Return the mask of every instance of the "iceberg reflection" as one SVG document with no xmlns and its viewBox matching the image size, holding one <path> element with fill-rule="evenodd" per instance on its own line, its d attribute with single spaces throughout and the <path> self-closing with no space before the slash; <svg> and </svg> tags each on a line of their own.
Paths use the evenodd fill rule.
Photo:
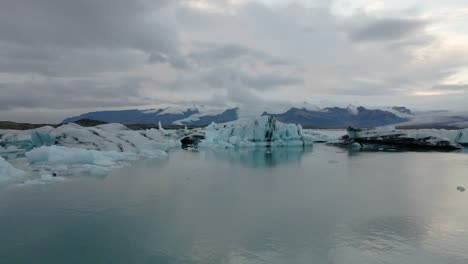
<svg viewBox="0 0 468 264">
<path fill-rule="evenodd" d="M 253 148 L 231 149 L 210 149 L 204 150 L 206 159 L 232 162 L 240 162 L 244 165 L 250 167 L 271 167 L 286 163 L 300 163 L 304 154 L 309 153 L 313 151 L 313 147 L 309 146 L 310 147 L 267 147 Z"/>
</svg>

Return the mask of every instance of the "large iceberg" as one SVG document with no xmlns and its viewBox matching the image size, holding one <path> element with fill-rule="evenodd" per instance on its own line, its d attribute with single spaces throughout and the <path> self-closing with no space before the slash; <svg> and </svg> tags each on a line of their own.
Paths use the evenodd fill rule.
<svg viewBox="0 0 468 264">
<path fill-rule="evenodd" d="M 167 150 L 174 147 L 180 147 L 178 131 L 169 131 L 154 129 L 135 131 L 119 124 L 109 124 L 92 127 L 82 127 L 76 124 L 67 124 L 56 128 L 46 127 L 24 131 L 6 130 L 0 130 L 0 155 L 19 161 L 20 167 L 31 177 L 49 178 L 54 177 L 77 175 L 106 175 L 110 170 L 124 166 L 130 161 L 140 158 L 159 158 L 167 156 Z M 9 171 L 9 176 L 13 170 L 2 162 L 2 172 Z"/>
<path fill-rule="evenodd" d="M 303 129 L 300 125 L 290 124 L 285 124 L 278 121 L 273 117 L 269 116 L 263 116 L 252 120 L 239 122 L 234 122 L 220 126 L 213 123 L 204 129 L 204 139 L 200 142 L 199 146 L 245 147 L 270 146 L 296 146 L 313 145 L 313 137 L 303 133 Z"/>
<path fill-rule="evenodd" d="M 120 124 L 107 124 L 94 127 L 82 127 L 74 123 L 63 125 L 57 128 L 47 127 L 36 129 L 23 131 L 5 130 L 0 130 L 0 147 L 5 151 L 9 149 L 16 151 L 21 150 L 25 152 L 37 147 L 56 145 L 83 149 L 103 151 L 132 152 L 145 156 L 150 155 L 152 150 L 156 150 L 156 156 L 159 155 L 159 150 L 166 150 L 172 147 L 180 147 L 180 142 L 176 139 L 176 135 L 172 135 L 165 131 L 154 129 L 135 131 L 128 128 Z"/>
<path fill-rule="evenodd" d="M 410 130 L 399 130 L 389 127 L 383 127 L 375 129 L 357 129 L 350 127 L 348 129 L 348 135 L 343 136 L 340 140 L 328 143 L 333 145 L 350 146 L 354 147 L 358 145 L 363 146 L 367 146 L 372 148 L 377 147 L 387 147 L 401 149 L 428 150 L 437 150 L 446 151 L 462 149 L 463 147 L 456 142 L 456 138 L 453 139 L 442 136 L 447 132 L 436 131 Z"/>
</svg>

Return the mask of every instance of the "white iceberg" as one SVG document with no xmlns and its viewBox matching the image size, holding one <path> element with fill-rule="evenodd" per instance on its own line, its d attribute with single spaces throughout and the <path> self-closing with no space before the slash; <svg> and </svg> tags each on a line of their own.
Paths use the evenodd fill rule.
<svg viewBox="0 0 468 264">
<path fill-rule="evenodd" d="M 273 117 L 269 116 L 263 116 L 252 120 L 239 122 L 240 121 L 225 124 L 220 127 L 213 123 L 204 129 L 205 137 L 198 146 L 245 147 L 270 146 L 296 146 L 313 145 L 313 137 L 303 133 L 301 125 L 285 124 L 278 121 Z"/>
<path fill-rule="evenodd" d="M 19 167 L 29 173 L 32 181 L 54 177 L 80 175 L 90 175 L 105 176 L 110 170 L 127 165 L 128 161 L 140 158 L 159 158 L 166 157 L 168 148 L 180 147 L 177 134 L 172 131 L 162 131 L 154 129 L 135 131 L 119 124 L 109 124 L 92 127 L 82 127 L 76 124 L 67 124 L 57 128 L 47 127 L 23 131 L 7 130 L 0 130 L 0 153 L 6 157 L 14 158 L 14 161 L 19 161 Z"/>
<path fill-rule="evenodd" d="M 321 143 L 338 140 L 341 137 L 346 134 L 346 130 L 332 129 L 334 130 L 328 129 L 303 129 L 303 134 L 304 134 L 312 138 L 314 142 Z"/>
<path fill-rule="evenodd" d="M 10 150 L 15 151 L 21 150 L 24 152 L 28 151 L 36 147 L 56 145 L 84 149 L 104 151 L 132 152 L 144 156 L 148 154 L 158 156 L 161 150 L 166 150 L 173 147 L 179 147 L 180 143 L 176 138 L 176 136 L 166 131 L 161 131 L 154 129 L 135 131 L 128 128 L 120 124 L 109 124 L 92 127 L 82 127 L 74 123 L 63 125 L 57 128 L 47 127 L 24 131 L 6 130 L 0 131 L 0 145 L 2 151 Z M 156 154 L 150 152 L 154 150 Z"/>
<path fill-rule="evenodd" d="M 135 155 L 131 153 L 127 153 L 112 151 L 100 151 L 81 149 L 64 147 L 62 146 L 52 146 L 48 147 L 45 146 L 37 148 L 30 151 L 25 154 L 28 160 L 32 164 L 38 163 L 61 164 L 67 165 L 74 164 L 85 164 L 98 165 L 111 166 L 116 164 L 121 161 L 137 159 Z"/>
</svg>

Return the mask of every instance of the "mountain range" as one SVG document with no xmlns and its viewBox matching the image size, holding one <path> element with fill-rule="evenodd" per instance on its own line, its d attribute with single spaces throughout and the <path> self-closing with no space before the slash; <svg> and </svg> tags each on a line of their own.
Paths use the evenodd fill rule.
<svg viewBox="0 0 468 264">
<path fill-rule="evenodd" d="M 386 125 L 400 123 L 408 121 L 409 119 L 388 111 L 377 109 L 367 109 L 363 107 L 352 108 L 350 107 L 347 108 L 334 107 L 330 108 L 325 108 L 319 111 L 315 110 L 292 108 L 285 112 L 280 114 L 276 114 L 264 113 L 264 115 L 269 115 L 273 116 L 282 122 L 289 123 L 296 123 L 305 126 L 328 127 L 344 127 L 348 126 L 365 127 L 369 127 Z"/>
<path fill-rule="evenodd" d="M 113 123 L 130 124 L 155 124 L 159 122 L 163 125 L 175 125 L 202 126 L 210 124 L 211 122 L 220 123 L 224 123 L 237 120 L 243 118 L 243 114 L 250 111 L 242 111 L 238 108 L 230 108 L 226 109 L 218 108 L 210 108 L 202 106 L 193 106 L 191 107 L 172 107 L 157 109 L 139 110 L 135 109 L 129 110 L 107 111 L 90 112 L 77 116 L 67 118 L 61 123 L 66 123 L 75 122 L 82 119 L 89 119 Z M 346 108 L 334 107 L 311 109 L 293 107 L 286 111 L 278 113 L 273 113 L 263 112 L 263 115 L 270 115 L 275 117 L 280 121 L 286 123 L 294 123 L 309 127 L 329 127 L 329 128 L 350 126 L 365 127 L 379 126 L 406 122 L 413 113 L 405 107 L 396 107 L 381 109 L 368 109 L 364 107 L 355 107 L 351 105 Z"/>
</svg>

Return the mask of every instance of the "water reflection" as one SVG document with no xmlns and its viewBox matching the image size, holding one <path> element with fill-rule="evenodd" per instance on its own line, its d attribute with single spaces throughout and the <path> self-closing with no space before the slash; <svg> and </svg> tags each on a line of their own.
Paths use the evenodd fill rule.
<svg viewBox="0 0 468 264">
<path fill-rule="evenodd" d="M 296 163 L 300 164 L 304 154 L 314 151 L 312 147 L 266 147 L 264 148 L 253 148 L 231 149 L 214 149 L 204 150 L 203 152 L 208 160 L 214 160 L 232 162 L 239 162 L 243 165 L 254 168 L 259 167 L 271 167 L 287 163 Z"/>
<path fill-rule="evenodd" d="M 345 151 L 347 151 L 349 157 L 357 156 L 363 153 L 412 153 L 410 152 L 417 153 L 468 153 L 468 147 L 464 147 L 463 149 L 459 150 L 449 151 L 445 151 L 424 150 L 404 149 L 405 148 L 399 149 L 391 147 L 384 147 L 386 146 L 381 147 L 377 146 L 377 147 L 352 148 L 345 148 Z"/>
<path fill-rule="evenodd" d="M 220 150 L 174 151 L 167 160 L 141 161 L 115 172 L 103 180 L 83 178 L 58 184 L 0 191 L 0 255 L 3 263 L 115 263 L 137 263 L 174 264 L 178 263 L 223 264 L 239 263 L 298 264 L 426 263 L 468 263 L 466 248 L 468 241 L 468 194 L 456 191 L 455 185 L 467 185 L 468 155 L 456 153 L 410 153 L 360 152 L 351 158 L 340 149 L 317 143 L 313 149 L 291 148 Z"/>
</svg>

